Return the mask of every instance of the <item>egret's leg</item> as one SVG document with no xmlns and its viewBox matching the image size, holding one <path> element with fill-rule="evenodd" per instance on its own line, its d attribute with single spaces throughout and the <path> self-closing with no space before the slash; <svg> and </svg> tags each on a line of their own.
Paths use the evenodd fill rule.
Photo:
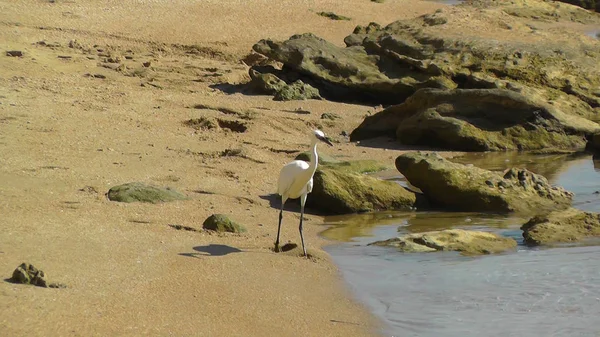
<svg viewBox="0 0 600 337">
<path fill-rule="evenodd" d="M 300 220 L 299 229 L 301 240 L 303 251 L 305 258 L 307 255 L 306 250 L 304 242 L 303 233 L 303 224 L 304 208 L 307 197 L 307 194 L 303 194 L 301 197 L 301 213 Z"/>
<path fill-rule="evenodd" d="M 286 201 L 282 198 L 281 202 L 281 206 L 279 216 L 279 222 L 278 227 L 277 236 L 275 244 L 275 248 L 274 250 L 275 252 L 279 252 L 279 245 L 280 231 L 283 215 L 283 210 L 285 202 Z"/>
</svg>

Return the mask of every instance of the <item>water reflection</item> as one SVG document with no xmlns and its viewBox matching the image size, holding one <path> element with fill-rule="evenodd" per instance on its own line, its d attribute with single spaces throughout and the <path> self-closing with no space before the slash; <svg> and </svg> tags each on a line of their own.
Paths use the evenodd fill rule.
<svg viewBox="0 0 600 337">
<path fill-rule="evenodd" d="M 539 154 L 511 151 L 509 152 L 470 153 L 451 159 L 452 161 L 464 164 L 472 164 L 475 166 L 494 171 L 502 171 L 512 167 L 525 168 L 535 173 L 540 174 L 551 180 L 562 172 L 568 170 L 569 165 L 574 164 L 575 159 L 589 160 L 590 155 L 582 153 Z"/>
<path fill-rule="evenodd" d="M 592 37 L 599 39 L 600 39 L 600 29 L 596 30 L 590 31 L 586 34 L 589 36 Z"/>
<path fill-rule="evenodd" d="M 399 232 L 406 232 L 415 233 L 431 231 L 436 231 L 455 228 L 476 230 L 489 229 L 505 229 L 519 227 L 523 218 L 513 217 L 508 217 L 505 215 L 480 213 L 458 212 L 422 212 L 407 220 L 407 225 L 399 228 Z"/>
<path fill-rule="evenodd" d="M 339 241 L 346 242 L 351 241 L 355 238 L 360 237 L 367 237 L 372 236 L 372 229 L 378 226 L 392 225 L 402 225 L 408 219 L 416 215 L 412 212 L 376 212 L 374 213 L 341 215 L 326 217 L 324 225 L 331 226 L 320 234 L 326 237 Z"/>
</svg>

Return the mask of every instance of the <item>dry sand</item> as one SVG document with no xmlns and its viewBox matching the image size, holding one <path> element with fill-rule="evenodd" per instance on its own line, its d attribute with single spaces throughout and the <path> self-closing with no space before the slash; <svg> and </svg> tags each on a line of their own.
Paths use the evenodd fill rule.
<svg viewBox="0 0 600 337">
<path fill-rule="evenodd" d="M 235 83 L 247 79 L 247 68 L 239 61 L 260 38 L 281 38 L 309 31 L 342 45 L 342 39 L 357 25 L 375 21 L 382 24 L 431 11 L 442 5 L 417 1 L 390 1 L 384 5 L 365 1 L 63 1 L 45 1 L 0 1 L 0 154 L 0 275 L 6 279 L 21 262 L 32 263 L 46 272 L 50 281 L 66 283 L 67 289 L 46 289 L 0 282 L 0 336 L 373 336 L 379 325 L 351 296 L 327 255 L 319 248 L 327 242 L 318 237 L 322 218 L 308 213 L 305 228 L 307 244 L 316 258 L 309 260 L 290 254 L 275 254 L 270 250 L 276 233 L 278 200 L 272 198 L 280 166 L 308 147 L 307 132 L 318 126 L 340 143 L 333 148 L 319 148 L 324 154 L 352 158 L 373 158 L 392 162 L 399 151 L 375 149 L 347 143 L 339 132 L 352 130 L 372 108 L 321 101 L 274 102 L 271 97 L 228 94 L 209 86 L 220 83 Z M 136 180 L 175 188 L 189 195 L 191 200 L 155 205 L 108 202 L 104 194 L 111 186 Z M 249 229 L 242 235 L 213 235 L 209 233 L 174 230 L 169 223 L 200 229 L 203 221 L 213 213 L 226 213 Z M 202 116 L 247 124 L 246 133 L 225 130 L 197 131 L 182 124 L 185 120 Z M 285 212 L 282 240 L 298 242 L 298 212 Z M 252 111 L 250 120 L 212 110 L 192 109 L 197 103 Z M 104 58 L 118 56 L 130 70 L 123 72 L 98 66 Z M 314 14 L 319 11 L 332 11 L 354 18 L 350 21 L 335 22 Z M 323 123 L 320 114 L 333 111 L 344 118 L 333 123 Z M 242 149 L 242 156 L 221 157 L 219 153 L 227 149 Z M 4 56 L 7 50 L 23 50 L 22 58 Z M 84 49 L 69 48 L 70 40 L 77 40 Z M 296 113 L 297 109 L 309 110 L 310 114 Z M 150 61 L 148 70 L 141 64 Z"/>
<path fill-rule="evenodd" d="M 47 272 L 50 281 L 66 283 L 67 289 L 46 289 L 0 282 L 0 336 L 374 336 L 380 325 L 362 306 L 353 301 L 331 260 L 321 249 L 327 242 L 319 237 L 321 216 L 306 214 L 305 237 L 313 259 L 271 252 L 277 225 L 278 201 L 272 196 L 280 167 L 308 147 L 307 132 L 318 126 L 339 143 L 333 148 L 320 147 L 320 152 L 346 159 L 377 159 L 391 164 L 402 148 L 381 149 L 364 144 L 352 144 L 339 134 L 354 129 L 374 107 L 318 101 L 274 102 L 270 96 L 247 96 L 236 93 L 229 94 L 210 86 L 223 83 L 238 83 L 247 80 L 247 67 L 239 61 L 262 38 L 284 39 L 295 33 L 312 32 L 339 45 L 357 24 L 365 25 L 372 21 L 382 24 L 427 13 L 446 5 L 427 1 L 399 0 L 379 4 L 366 0 L 284 1 L 189 1 L 84 1 L 0 0 L 0 275 L 7 279 L 20 262 L 30 262 Z M 161 204 L 123 204 L 108 201 L 104 195 L 110 187 L 133 180 L 176 188 L 190 196 L 190 200 Z M 201 229 L 203 220 L 213 213 L 226 213 L 249 229 L 245 234 L 222 235 L 173 229 L 169 223 Z M 285 212 L 282 240 L 298 242 L 298 212 Z M 184 121 L 204 116 L 233 127 L 199 131 L 184 125 Z M 320 11 L 331 11 L 351 17 L 353 21 L 333 21 L 314 14 Z M 239 114 L 192 108 L 198 104 L 235 109 Z M 319 119 L 323 112 L 334 112 L 344 117 L 332 123 Z M 103 60 L 117 57 L 128 69 L 111 69 L 115 64 Z M 6 50 L 23 50 L 24 57 L 5 57 Z M 229 148 L 240 155 L 221 156 Z"/>
</svg>

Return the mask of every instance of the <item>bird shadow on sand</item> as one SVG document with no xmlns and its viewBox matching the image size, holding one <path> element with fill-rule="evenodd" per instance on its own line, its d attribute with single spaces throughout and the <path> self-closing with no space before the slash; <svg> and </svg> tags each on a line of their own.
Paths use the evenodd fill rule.
<svg viewBox="0 0 600 337">
<path fill-rule="evenodd" d="M 275 193 L 271 194 L 258 196 L 262 199 L 269 201 L 269 206 L 278 210 L 280 209 L 281 205 L 281 198 L 278 194 Z M 289 212 L 300 213 L 301 208 L 300 207 L 300 201 L 299 197 L 298 199 L 288 199 L 284 206 L 284 211 Z M 325 215 L 315 210 L 305 206 L 305 214 L 316 215 Z M 310 198 L 310 193 L 307 197 Z"/>
<path fill-rule="evenodd" d="M 219 244 L 208 244 L 210 245 L 192 247 L 197 252 L 191 253 L 179 253 L 179 255 L 191 257 L 196 257 L 198 258 L 202 256 L 223 256 L 228 255 L 234 253 L 239 253 L 243 252 L 243 251 L 235 247 Z"/>
</svg>

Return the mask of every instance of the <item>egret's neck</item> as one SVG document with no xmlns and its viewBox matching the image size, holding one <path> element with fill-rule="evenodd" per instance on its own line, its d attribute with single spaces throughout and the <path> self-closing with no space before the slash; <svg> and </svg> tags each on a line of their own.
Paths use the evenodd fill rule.
<svg viewBox="0 0 600 337">
<path fill-rule="evenodd" d="M 309 167 L 310 171 L 314 173 L 315 170 L 316 172 L 316 169 L 318 161 L 317 144 L 317 140 L 313 140 L 311 144 L 311 149 Z"/>
</svg>

